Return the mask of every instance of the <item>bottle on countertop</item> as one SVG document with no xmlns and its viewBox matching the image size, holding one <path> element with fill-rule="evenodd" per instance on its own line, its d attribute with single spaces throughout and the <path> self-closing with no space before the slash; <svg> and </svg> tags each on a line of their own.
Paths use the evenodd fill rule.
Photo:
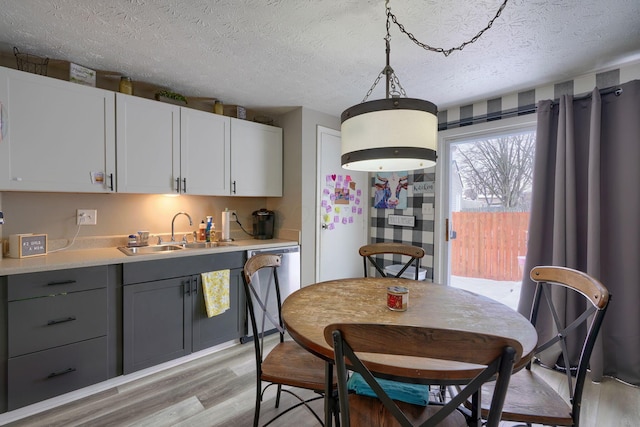
<svg viewBox="0 0 640 427">
<path fill-rule="evenodd" d="M 210 242 L 210 234 L 212 226 L 212 216 L 207 216 L 206 219 L 206 223 L 205 236 L 206 242 Z"/>
<path fill-rule="evenodd" d="M 206 240 L 206 225 L 203 219 L 199 225 L 199 227 L 197 239 L 200 242 L 205 242 Z"/>
</svg>

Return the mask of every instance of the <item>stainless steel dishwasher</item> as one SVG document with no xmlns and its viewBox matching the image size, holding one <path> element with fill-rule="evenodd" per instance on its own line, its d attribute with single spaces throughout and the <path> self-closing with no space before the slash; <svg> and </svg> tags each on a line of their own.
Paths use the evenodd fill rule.
<svg viewBox="0 0 640 427">
<path fill-rule="evenodd" d="M 285 247 L 247 251 L 247 259 L 259 254 L 273 254 L 280 255 L 282 259 L 281 265 L 277 270 L 280 287 L 282 302 L 289 295 L 300 288 L 301 284 L 300 267 L 300 245 L 294 245 Z M 265 297 L 268 287 L 273 279 L 267 273 L 267 271 L 258 271 L 253 280 L 256 290 L 260 292 L 261 298 Z M 250 319 L 248 312 L 246 314 L 245 336 L 240 338 L 240 342 L 244 343 L 253 339 L 249 323 Z M 273 315 L 273 318 L 277 318 L 277 302 L 274 293 L 267 303 L 268 312 Z M 262 318 L 256 318 L 258 330 L 262 330 Z M 265 331 L 265 334 L 276 332 L 276 328 Z"/>
</svg>

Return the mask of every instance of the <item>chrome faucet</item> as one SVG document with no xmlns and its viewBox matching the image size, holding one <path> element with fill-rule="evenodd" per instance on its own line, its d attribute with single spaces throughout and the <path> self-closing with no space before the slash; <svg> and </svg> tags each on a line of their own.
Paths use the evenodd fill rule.
<svg viewBox="0 0 640 427">
<path fill-rule="evenodd" d="M 193 227 L 193 224 L 192 219 L 188 213 L 184 212 L 177 212 L 179 213 L 175 214 L 172 220 L 171 225 L 171 242 L 175 242 L 174 227 L 175 218 L 182 214 L 182 215 L 186 215 L 189 220 L 189 225 Z"/>
</svg>

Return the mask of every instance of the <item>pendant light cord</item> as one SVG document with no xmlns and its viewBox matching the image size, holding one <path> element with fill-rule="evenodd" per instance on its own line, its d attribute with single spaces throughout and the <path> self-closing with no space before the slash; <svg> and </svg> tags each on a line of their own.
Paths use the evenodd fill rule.
<svg viewBox="0 0 640 427">
<path fill-rule="evenodd" d="M 495 15 L 484 28 L 477 33 L 474 37 L 458 46 L 448 49 L 432 47 L 417 40 L 413 34 L 405 30 L 404 26 L 398 22 L 396 17 L 391 11 L 389 0 L 386 0 L 385 5 L 387 18 L 386 21 L 386 35 L 384 39 L 386 44 L 386 65 L 376 78 L 373 84 L 364 97 L 362 103 L 366 102 L 379 82 L 384 77 L 386 81 L 386 99 L 393 97 L 407 97 L 406 93 L 394 71 L 390 64 L 390 43 L 391 37 L 390 33 L 391 21 L 397 25 L 401 32 L 405 34 L 417 45 L 428 51 L 441 53 L 447 58 L 454 50 L 462 51 L 464 47 L 475 42 L 482 36 L 484 32 L 491 28 L 494 22 L 501 14 L 507 4 L 508 0 L 504 0 L 502 4 Z"/>
<path fill-rule="evenodd" d="M 441 48 L 435 48 L 428 45 L 417 40 L 413 34 L 405 30 L 404 26 L 398 22 L 396 16 L 391 13 L 391 9 L 389 5 L 389 0 L 386 1 L 387 19 L 387 38 L 390 38 L 389 33 L 389 18 L 397 25 L 401 32 L 405 34 L 416 44 L 426 50 L 441 53 L 447 58 L 453 51 L 462 51 L 466 46 L 475 42 L 482 36 L 484 32 L 491 28 L 494 22 L 501 14 L 507 4 L 508 0 L 504 0 L 494 17 L 489 21 L 487 25 L 472 38 L 469 40 L 464 42 L 459 46 L 447 49 Z"/>
</svg>

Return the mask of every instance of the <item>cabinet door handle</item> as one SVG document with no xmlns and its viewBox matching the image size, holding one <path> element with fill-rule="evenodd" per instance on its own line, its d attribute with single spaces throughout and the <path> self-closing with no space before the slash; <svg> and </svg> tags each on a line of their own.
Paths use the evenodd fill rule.
<svg viewBox="0 0 640 427">
<path fill-rule="evenodd" d="M 197 295 L 198 293 L 198 282 L 197 278 L 191 282 L 193 282 L 193 287 L 192 289 L 193 293 Z"/>
<path fill-rule="evenodd" d="M 183 284 L 185 291 L 185 295 L 191 295 L 191 283 L 188 279 L 187 281 L 183 282 Z"/>
<path fill-rule="evenodd" d="M 186 178 L 183 178 L 183 193 L 187 193 L 187 191 Z"/>
<path fill-rule="evenodd" d="M 70 373 L 76 371 L 76 368 L 67 368 L 66 370 L 51 373 L 46 377 L 48 378 L 52 378 Z"/>
<path fill-rule="evenodd" d="M 109 184 L 109 189 L 112 191 L 114 191 L 113 178 L 113 173 L 110 173 L 109 176 L 110 183 Z"/>
<path fill-rule="evenodd" d="M 232 183 L 233 188 L 232 191 L 233 194 L 236 194 L 236 182 L 235 179 Z"/>
<path fill-rule="evenodd" d="M 69 316 L 69 317 L 58 319 L 51 320 L 47 322 L 47 325 L 53 325 L 68 322 L 77 320 L 75 316 Z"/>
<path fill-rule="evenodd" d="M 62 281 L 49 282 L 47 285 L 48 286 L 52 286 L 63 285 L 72 284 L 76 283 L 76 280 L 66 280 Z"/>
<path fill-rule="evenodd" d="M 180 177 L 176 178 L 176 192 L 179 193 L 180 193 L 180 178 L 178 178 Z"/>
</svg>

